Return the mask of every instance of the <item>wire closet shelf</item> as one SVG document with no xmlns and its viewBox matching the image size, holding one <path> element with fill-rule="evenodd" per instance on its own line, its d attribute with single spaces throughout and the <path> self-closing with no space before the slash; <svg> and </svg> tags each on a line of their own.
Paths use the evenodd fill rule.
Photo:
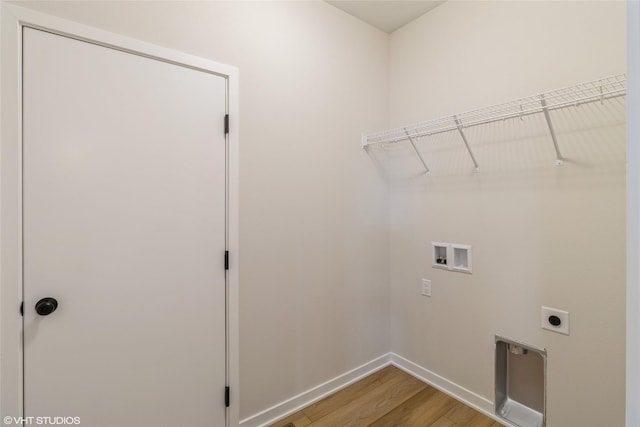
<svg viewBox="0 0 640 427">
<path fill-rule="evenodd" d="M 510 119 L 517 119 L 524 120 L 525 117 L 536 114 L 543 114 L 547 123 L 555 151 L 557 165 L 562 165 L 563 159 L 549 112 L 554 110 L 597 102 L 603 103 L 607 100 L 627 95 L 627 81 L 626 74 L 620 74 L 532 96 L 501 104 L 422 122 L 406 126 L 364 135 L 362 141 L 363 148 L 376 144 L 389 144 L 404 141 L 409 141 L 419 158 L 427 173 L 431 172 L 415 144 L 417 138 L 427 137 L 447 132 L 458 132 L 464 145 L 470 156 L 477 172 L 479 167 L 463 129 Z"/>
</svg>

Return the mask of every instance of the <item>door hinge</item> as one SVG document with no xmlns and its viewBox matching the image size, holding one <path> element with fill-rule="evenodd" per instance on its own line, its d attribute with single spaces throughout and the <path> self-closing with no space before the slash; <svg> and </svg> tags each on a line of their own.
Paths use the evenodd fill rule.
<svg viewBox="0 0 640 427">
<path fill-rule="evenodd" d="M 224 130 L 226 136 L 229 132 L 229 116 L 227 113 L 224 118 Z"/>
<path fill-rule="evenodd" d="M 230 405 L 230 388 L 231 387 L 227 386 L 225 388 L 225 407 L 229 407 Z"/>
<path fill-rule="evenodd" d="M 20 314 L 22 317 L 24 314 L 24 302 L 21 302 L 20 309 L 19 308 Z"/>
<path fill-rule="evenodd" d="M 229 251 L 225 251 L 224 258 L 224 266 L 225 270 L 228 270 L 229 268 Z"/>
</svg>

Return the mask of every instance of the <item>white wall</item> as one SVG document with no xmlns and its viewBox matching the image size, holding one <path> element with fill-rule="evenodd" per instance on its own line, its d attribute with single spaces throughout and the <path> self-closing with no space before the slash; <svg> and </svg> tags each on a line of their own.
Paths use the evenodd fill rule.
<svg viewBox="0 0 640 427">
<path fill-rule="evenodd" d="M 624 426 L 625 360 L 625 109 L 622 99 L 553 114 L 561 149 L 568 160 L 563 167 L 555 167 L 553 146 L 542 117 L 506 122 L 466 131 L 482 171 L 475 175 L 459 136 L 454 133 L 419 143 L 433 176 L 417 178 L 420 162 L 401 146 L 389 151 L 394 176 L 391 193 L 391 351 L 493 402 L 493 342 L 496 334 L 548 349 L 548 427 Z M 621 2 L 448 2 L 390 35 L 390 125 L 397 126 L 465 111 L 627 71 L 625 3 Z M 473 275 L 436 270 L 430 266 L 431 241 L 473 244 Z M 560 335 L 540 329 L 540 307 L 546 305 L 571 312 L 571 336 Z M 433 280 L 432 298 L 420 297 L 420 278 Z"/>
<path fill-rule="evenodd" d="M 240 74 L 240 364 L 241 388 L 240 419 L 250 416 L 388 352 L 389 346 L 388 251 L 388 195 L 386 186 L 359 145 L 361 132 L 387 127 L 388 36 L 322 2 L 28 2 L 24 6 L 238 67 Z"/>
<path fill-rule="evenodd" d="M 27 2 L 25 6 L 235 66 L 240 68 L 240 254 L 241 419 L 252 415 L 387 352 L 390 346 L 394 352 L 480 395 L 493 399 L 493 336 L 498 334 L 549 349 L 548 417 L 550 427 L 624 425 L 624 356 L 625 194 L 624 105 L 619 102 L 555 116 L 561 147 L 569 160 L 562 168 L 555 168 L 552 145 L 539 119 L 523 124 L 530 138 L 522 138 L 522 126 L 509 124 L 468 133 L 483 172 L 471 176 L 471 164 L 455 135 L 437 140 L 423 152 L 434 173 L 430 178 L 393 179 L 390 199 L 376 167 L 358 145 L 360 133 L 451 114 L 625 71 L 625 14 L 623 2 L 447 2 L 389 37 L 322 2 Z M 474 245 L 474 275 L 451 273 L 430 268 L 430 242 L 436 240 Z M 571 311 L 571 337 L 539 330 L 539 308 L 543 304 Z M 397 176 L 416 174 L 419 162 L 401 149 L 390 152 Z M 433 279 L 433 296 L 429 299 L 418 296 L 421 277 Z M 389 307 L 389 270 L 391 274 L 391 313 Z"/>
</svg>

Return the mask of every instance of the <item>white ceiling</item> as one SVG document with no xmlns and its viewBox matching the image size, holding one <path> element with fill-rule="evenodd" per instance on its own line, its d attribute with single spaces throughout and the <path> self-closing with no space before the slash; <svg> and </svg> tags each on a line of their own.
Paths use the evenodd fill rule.
<svg viewBox="0 0 640 427">
<path fill-rule="evenodd" d="M 390 33 L 410 22 L 444 2 L 444 0 L 437 1 L 431 0 L 395 1 L 382 0 L 368 1 L 358 1 L 344 0 L 334 1 L 324 0 L 328 3 L 342 10 L 355 17 L 376 27 L 385 32 Z"/>
</svg>

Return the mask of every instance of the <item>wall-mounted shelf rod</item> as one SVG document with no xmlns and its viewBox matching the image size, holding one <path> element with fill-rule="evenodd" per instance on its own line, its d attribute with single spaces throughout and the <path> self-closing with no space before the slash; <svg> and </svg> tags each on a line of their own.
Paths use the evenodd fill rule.
<svg viewBox="0 0 640 427">
<path fill-rule="evenodd" d="M 413 139 L 410 135 L 406 129 L 405 128 L 405 133 L 409 141 L 419 158 L 424 167 L 426 172 L 424 173 L 429 174 L 430 174 L 430 170 L 427 165 L 422 156 L 418 150 L 415 144 Z"/>
<path fill-rule="evenodd" d="M 561 166 L 563 163 L 563 158 L 560 151 L 552 121 L 551 120 L 546 101 L 544 95 L 540 95 L 540 101 L 543 108 L 544 115 L 549 129 L 554 146 L 556 155 L 556 165 Z M 602 103 L 602 97 L 601 100 Z"/>
<path fill-rule="evenodd" d="M 454 116 L 454 120 L 457 126 L 460 135 L 470 156 L 475 168 L 474 170 L 477 172 L 479 171 L 479 167 L 474 155 L 470 147 L 466 137 L 464 133 L 462 125 L 460 121 L 457 117 L 458 116 Z"/>
<path fill-rule="evenodd" d="M 607 100 L 625 96 L 627 92 L 627 81 L 625 73 L 585 83 L 520 99 L 510 102 L 468 112 L 440 118 L 402 127 L 364 135 L 362 141 L 363 147 L 375 144 L 386 144 L 409 140 L 418 153 L 416 143 L 420 138 L 447 132 L 456 131 L 460 133 L 476 168 L 478 167 L 463 130 L 472 127 L 517 118 L 523 120 L 528 116 L 536 114 L 544 114 L 554 143 L 557 164 L 561 164 L 563 160 L 551 118 L 550 112 L 561 108 L 574 107 L 598 101 L 603 103 Z"/>
</svg>

